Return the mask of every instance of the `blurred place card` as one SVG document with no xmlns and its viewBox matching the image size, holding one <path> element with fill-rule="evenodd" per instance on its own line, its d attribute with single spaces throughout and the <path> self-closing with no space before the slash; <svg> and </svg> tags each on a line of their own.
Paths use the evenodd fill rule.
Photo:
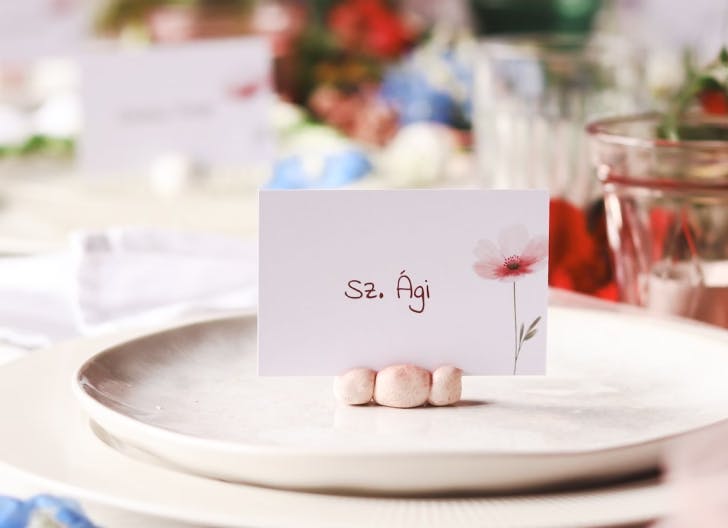
<svg viewBox="0 0 728 528">
<path fill-rule="evenodd" d="M 259 375 L 336 375 L 352 367 L 381 368 L 391 364 L 411 363 L 432 369 L 445 363 L 463 368 L 465 374 L 544 374 L 546 359 L 546 345 L 548 197 L 546 191 L 476 190 L 410 190 L 400 191 L 341 190 L 267 191 L 260 192 L 259 305 Z"/>
<path fill-rule="evenodd" d="M 86 18 L 85 0 L 0 0 L 0 61 L 30 60 L 45 57 L 54 57 L 74 54 L 78 51 L 85 37 L 86 27 Z"/>
<path fill-rule="evenodd" d="M 260 38 L 242 38 L 153 47 L 141 50 L 97 51 L 85 56 L 82 63 L 83 83 L 84 124 L 80 146 L 81 167 L 88 171 L 122 171 L 145 170 L 159 157 L 181 154 L 196 162 L 218 167 L 238 167 L 273 159 L 273 138 L 270 120 L 270 106 L 272 102 L 271 75 L 271 55 L 267 42 Z"/>
</svg>

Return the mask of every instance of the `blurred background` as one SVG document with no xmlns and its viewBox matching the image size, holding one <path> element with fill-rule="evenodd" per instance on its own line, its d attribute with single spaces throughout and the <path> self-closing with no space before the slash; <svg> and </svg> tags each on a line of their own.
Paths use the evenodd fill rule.
<svg viewBox="0 0 728 528">
<path fill-rule="evenodd" d="M 0 0 L 0 251 L 7 255 L 47 253 L 63 249 L 71 233 L 122 226 L 145 226 L 246 237 L 255 236 L 258 188 L 548 188 L 552 194 L 550 272 L 551 285 L 605 298 L 646 304 L 646 294 L 614 264 L 615 254 L 625 253 L 624 202 L 613 198 L 611 229 L 606 228 L 610 201 L 596 174 L 585 125 L 598 118 L 672 109 L 697 70 L 714 66 L 728 33 L 728 5 L 718 0 L 237 0 Z M 725 91 L 697 99 L 705 111 L 725 112 Z M 722 259 L 728 245 L 724 218 L 719 220 L 711 245 Z M 688 247 L 684 221 L 674 229 L 673 247 Z M 723 307 L 715 322 L 728 325 L 728 308 Z M 722 70 L 713 79 L 722 90 L 727 80 Z"/>
</svg>

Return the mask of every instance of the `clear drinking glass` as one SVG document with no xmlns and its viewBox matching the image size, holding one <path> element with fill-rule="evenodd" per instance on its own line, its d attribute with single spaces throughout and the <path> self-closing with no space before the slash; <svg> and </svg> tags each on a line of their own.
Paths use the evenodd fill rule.
<svg viewBox="0 0 728 528">
<path fill-rule="evenodd" d="M 584 126 L 589 119 L 605 115 L 632 113 L 645 108 L 647 100 L 641 52 L 619 40 L 605 39 L 589 39 L 576 35 L 527 35 L 486 39 L 480 44 L 475 67 L 474 115 L 475 145 L 479 171 L 485 186 L 500 188 L 548 188 L 552 194 L 564 197 L 577 204 L 583 204 L 593 197 L 598 186 L 591 177 Z"/>
<path fill-rule="evenodd" d="M 602 120 L 589 124 L 593 161 L 604 191 L 609 241 L 613 253 L 617 283 L 622 301 L 647 307 L 654 311 L 693 318 L 728 328 L 728 117 L 691 116 L 684 119 L 679 128 L 696 138 L 701 131 L 710 131 L 710 137 L 722 139 L 674 141 L 656 138 L 661 116 L 652 114 Z"/>
</svg>

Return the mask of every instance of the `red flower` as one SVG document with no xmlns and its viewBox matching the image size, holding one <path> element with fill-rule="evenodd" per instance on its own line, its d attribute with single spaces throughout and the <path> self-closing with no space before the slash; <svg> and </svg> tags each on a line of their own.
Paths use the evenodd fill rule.
<svg viewBox="0 0 728 528">
<path fill-rule="evenodd" d="M 719 115 L 724 115 L 728 114 L 728 95 L 725 91 L 717 89 L 704 90 L 699 94 L 699 98 L 702 109 L 708 114 Z"/>
<path fill-rule="evenodd" d="M 489 240 L 479 240 L 475 252 L 477 259 L 473 267 L 476 274 L 482 278 L 514 282 L 542 267 L 548 253 L 548 243 L 545 236 L 537 236 L 530 239 L 527 229 L 522 225 L 515 225 L 505 229 L 500 233 L 498 246 Z"/>
<path fill-rule="evenodd" d="M 329 15 L 329 26 L 343 47 L 350 50 L 376 56 L 389 58 L 398 56 L 413 39 L 413 34 L 397 13 L 387 8 L 382 0 L 345 0 L 332 9 Z"/>
<path fill-rule="evenodd" d="M 594 226 L 591 230 L 583 210 L 562 199 L 552 199 L 550 205 L 549 284 L 554 287 L 595 295 L 612 300 L 616 300 L 616 287 L 613 282 L 613 277 L 606 236 L 606 225 L 603 210 L 599 209 L 592 222 Z"/>
</svg>

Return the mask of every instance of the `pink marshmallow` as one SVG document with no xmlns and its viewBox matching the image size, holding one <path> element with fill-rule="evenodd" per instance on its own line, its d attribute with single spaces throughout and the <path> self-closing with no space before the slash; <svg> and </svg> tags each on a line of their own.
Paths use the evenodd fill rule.
<svg viewBox="0 0 728 528">
<path fill-rule="evenodd" d="M 432 372 L 432 385 L 428 401 L 431 405 L 440 406 L 452 405 L 460 400 L 462 392 L 462 370 L 450 365 L 446 365 L 438 368 Z"/>
<path fill-rule="evenodd" d="M 338 400 L 350 405 L 359 405 L 369 403 L 373 397 L 376 372 L 373 370 L 365 368 L 354 368 L 337 377 L 334 382 L 334 394 Z"/>
<path fill-rule="evenodd" d="M 430 392 L 431 382 L 431 375 L 428 370 L 412 365 L 394 365 L 385 368 L 377 373 L 374 390 L 374 400 L 381 405 L 399 408 L 410 408 L 424 405 L 427 401 Z"/>
</svg>

